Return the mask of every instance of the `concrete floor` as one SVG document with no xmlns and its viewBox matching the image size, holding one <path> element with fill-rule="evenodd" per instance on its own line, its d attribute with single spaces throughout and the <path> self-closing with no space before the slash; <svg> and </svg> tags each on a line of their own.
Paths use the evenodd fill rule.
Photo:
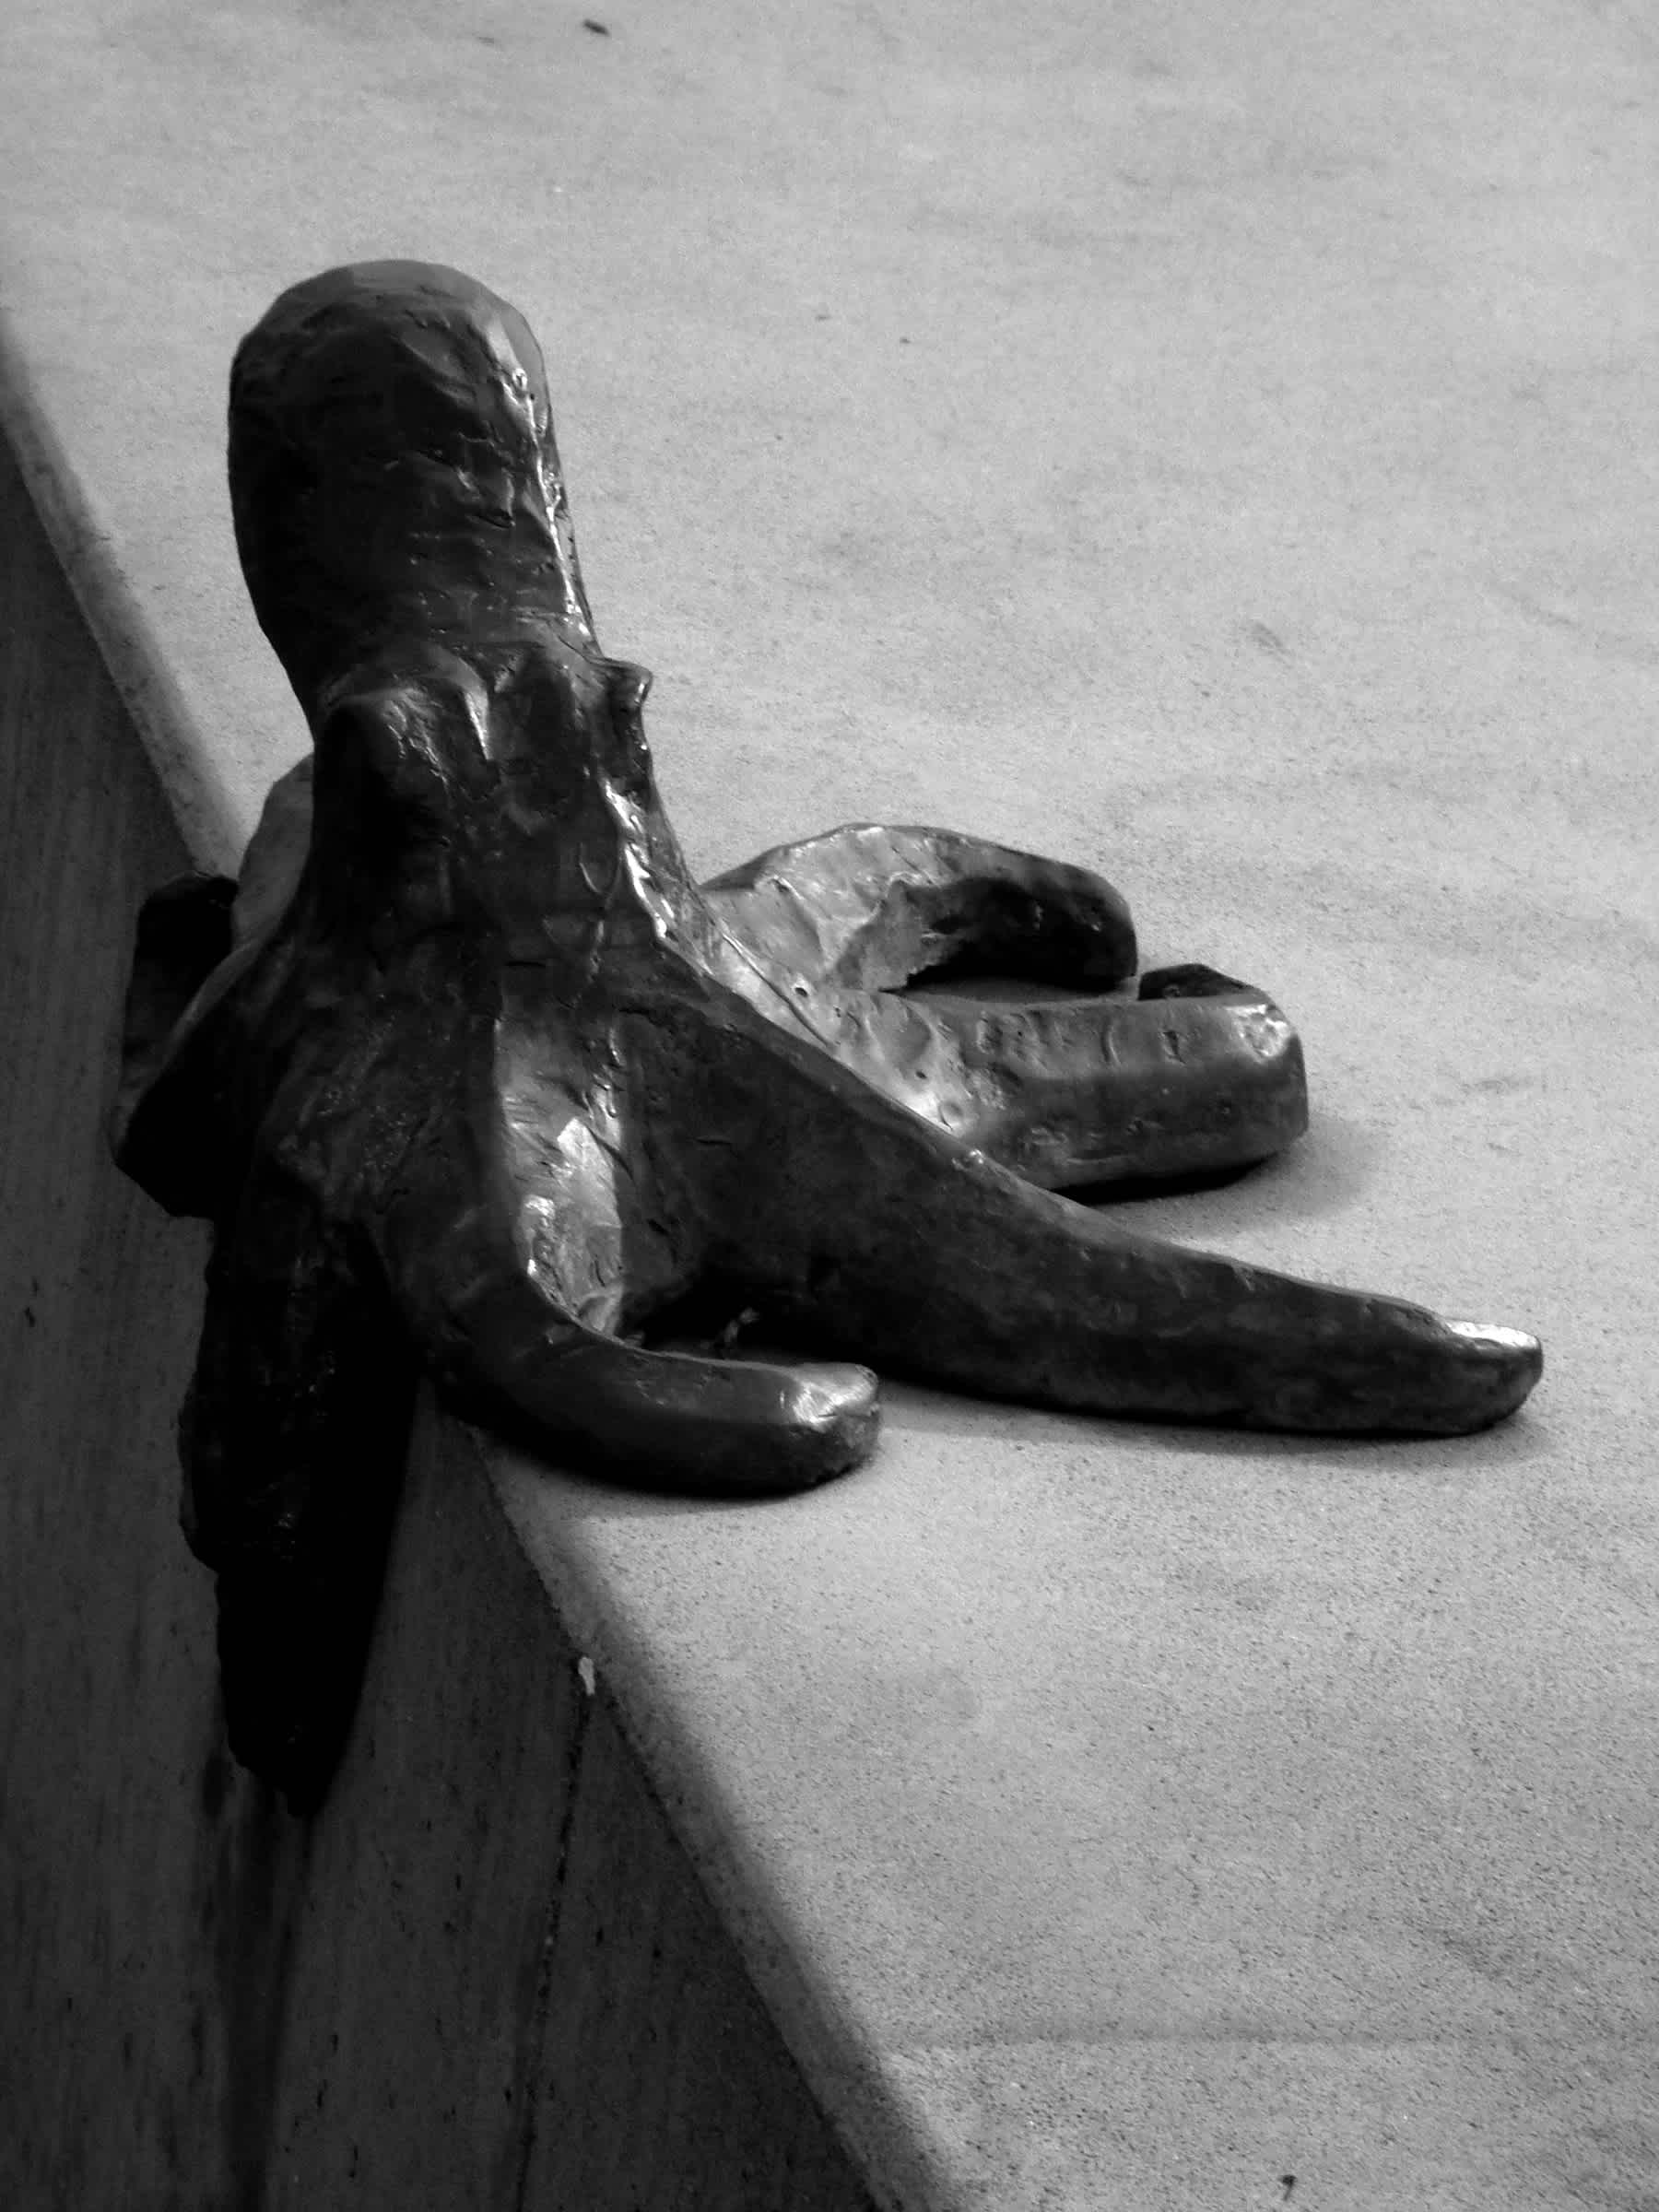
<svg viewBox="0 0 1659 2212">
<path fill-rule="evenodd" d="M 596 1657 L 805 2070 L 894 2202 L 1028 2212 L 1641 2207 L 1659 2202 L 1659 1905 L 1653 1848 L 1659 1555 L 1653 1499 L 1655 769 L 1659 293 L 1652 282 L 1659 48 L 1637 10 L 1544 0 L 1169 0 L 1000 7 L 597 3 L 606 31 L 531 1 L 12 2 L 0 25 L 0 245 L 11 424 L 104 646 L 202 856 L 228 860 L 304 733 L 240 595 L 220 475 L 224 375 L 233 342 L 282 285 L 333 261 L 402 253 L 462 265 L 520 303 L 545 341 L 589 583 L 606 645 L 657 668 L 652 729 L 670 807 L 707 866 L 845 818 L 942 820 L 1100 867 L 1131 896 L 1150 955 L 1206 959 L 1273 987 L 1308 1044 L 1317 1127 L 1296 1155 L 1231 1189 L 1141 1209 L 1147 1226 L 1538 1331 L 1551 1367 L 1524 1417 L 1473 1443 L 1333 1447 L 1086 1424 L 892 1391 L 884 1452 L 859 1477 L 786 1508 L 659 1508 L 502 1462 L 501 1495 L 569 1623 Z"/>
</svg>

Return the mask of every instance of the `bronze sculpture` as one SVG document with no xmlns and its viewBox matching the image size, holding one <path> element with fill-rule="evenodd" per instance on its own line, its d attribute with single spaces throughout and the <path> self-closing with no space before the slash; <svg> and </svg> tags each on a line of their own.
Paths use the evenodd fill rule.
<svg viewBox="0 0 1659 2212">
<path fill-rule="evenodd" d="M 182 1422 L 190 1540 L 219 1576 L 221 1651 L 234 1748 L 303 1804 L 324 1787 L 351 1712 L 421 1366 L 483 1423 L 650 1485 L 762 1495 L 822 1481 L 866 1457 L 877 1432 L 874 1362 L 957 1387 L 1075 1408 L 1311 1430 L 1466 1432 L 1512 1412 L 1541 1371 L 1535 1340 L 1141 1238 L 1047 1188 L 1256 1160 L 1300 1133 L 1306 1113 L 1299 1045 L 1263 995 L 1197 967 L 1140 978 L 1125 905 L 1090 875 L 940 831 L 856 827 L 774 853 L 700 888 L 659 805 L 641 719 L 649 677 L 600 653 L 577 565 L 539 350 L 515 311 L 455 272 L 395 262 L 333 271 L 284 293 L 238 351 L 230 394 L 230 472 L 238 543 L 255 608 L 309 717 L 315 768 L 277 786 L 237 888 L 198 882 L 158 894 L 142 920 L 117 1146 L 123 1164 L 166 1206 L 215 1223 L 201 1359 Z M 1029 980 L 1026 1004 L 906 990 L 968 966 Z"/>
</svg>

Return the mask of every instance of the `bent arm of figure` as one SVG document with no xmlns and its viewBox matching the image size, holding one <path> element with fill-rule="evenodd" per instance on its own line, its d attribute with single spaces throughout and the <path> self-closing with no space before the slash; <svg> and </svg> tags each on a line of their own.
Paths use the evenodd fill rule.
<svg viewBox="0 0 1659 2212">
<path fill-rule="evenodd" d="M 1112 887 L 1088 871 L 944 830 L 850 824 L 803 842 L 773 848 L 703 886 L 703 895 L 719 920 L 743 941 L 763 948 L 770 965 L 810 983 L 890 990 L 955 963 L 1099 992 L 1135 973 L 1137 951 L 1127 904 Z"/>
</svg>

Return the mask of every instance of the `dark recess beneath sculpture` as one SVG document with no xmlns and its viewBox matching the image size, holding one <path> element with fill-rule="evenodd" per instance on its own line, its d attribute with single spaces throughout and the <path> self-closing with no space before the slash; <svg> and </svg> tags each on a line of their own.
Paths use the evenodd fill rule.
<svg viewBox="0 0 1659 2212">
<path fill-rule="evenodd" d="M 1263 994 L 1196 966 L 1142 975 L 1124 900 L 1092 875 L 941 830 L 853 826 L 780 849 L 700 888 L 659 805 L 641 717 L 649 676 L 600 652 L 579 573 L 538 347 L 513 309 L 453 271 L 394 262 L 332 271 L 285 293 L 240 347 L 231 380 L 229 465 L 238 544 L 256 612 L 308 715 L 315 758 L 274 792 L 239 885 L 196 879 L 158 893 L 141 919 L 117 1138 L 121 1163 L 165 1206 L 215 1225 L 203 1345 L 181 1427 L 189 1540 L 218 1576 L 221 1662 L 234 1751 L 305 1806 L 324 1792 L 349 1723 L 377 1595 L 420 1370 L 481 1423 L 649 1487 L 760 1496 L 818 1483 L 863 1461 L 877 1437 L 876 1364 L 955 1387 L 1058 1406 L 1299 1430 L 1461 1433 L 1510 1414 L 1541 1370 L 1535 1340 L 1138 1237 L 1056 1190 L 1243 1165 L 1277 1150 L 1306 1124 L 1300 1048 Z M 973 973 L 1026 980 L 1026 1000 L 976 991 Z"/>
</svg>

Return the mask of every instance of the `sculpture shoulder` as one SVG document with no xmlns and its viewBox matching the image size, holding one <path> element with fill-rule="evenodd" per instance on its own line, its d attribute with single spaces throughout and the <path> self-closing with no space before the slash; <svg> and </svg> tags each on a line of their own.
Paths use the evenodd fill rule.
<svg viewBox="0 0 1659 2212">
<path fill-rule="evenodd" d="M 274 783 L 262 810 L 260 820 L 247 848 L 238 880 L 233 917 L 235 945 L 268 942 L 291 904 L 304 869 L 311 839 L 313 802 L 313 758 L 309 754 Z"/>
</svg>

